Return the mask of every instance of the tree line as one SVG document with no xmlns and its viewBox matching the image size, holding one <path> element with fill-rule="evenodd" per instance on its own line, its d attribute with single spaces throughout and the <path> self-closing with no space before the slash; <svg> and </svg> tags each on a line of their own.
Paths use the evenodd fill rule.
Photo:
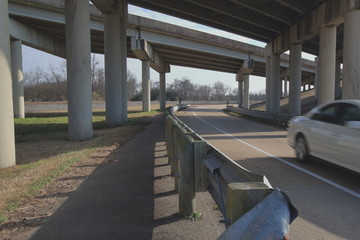
<svg viewBox="0 0 360 240">
<path fill-rule="evenodd" d="M 43 101 L 67 101 L 67 95 L 66 62 L 64 62 L 57 68 L 51 66 L 46 70 L 42 68 L 38 67 L 30 71 L 24 73 L 24 95 L 25 101 L 30 101 L 34 102 Z M 237 101 L 238 89 L 232 89 L 219 80 L 211 85 L 205 85 L 194 83 L 188 78 L 184 78 L 180 79 L 175 79 L 171 84 L 167 84 L 166 89 L 166 99 L 169 101 L 176 101 L 180 100 L 189 101 Z M 91 65 L 91 80 L 93 96 L 93 100 L 103 100 L 105 97 L 105 71 L 96 56 L 92 54 Z M 128 100 L 133 101 L 138 101 L 142 100 L 142 94 L 141 83 L 138 82 L 134 74 L 128 71 L 127 78 Z M 151 101 L 160 100 L 160 87 L 159 82 L 151 81 Z M 250 100 L 255 101 L 264 101 L 266 96 L 262 93 L 252 94 L 250 96 Z"/>
</svg>

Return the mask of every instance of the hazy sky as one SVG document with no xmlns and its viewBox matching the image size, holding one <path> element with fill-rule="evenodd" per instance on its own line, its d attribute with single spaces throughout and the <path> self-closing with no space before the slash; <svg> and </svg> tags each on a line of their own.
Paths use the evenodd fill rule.
<svg viewBox="0 0 360 240">
<path fill-rule="evenodd" d="M 217 81 L 222 81 L 227 86 L 232 89 L 237 88 L 237 83 L 235 80 L 235 74 L 226 73 L 190 68 L 180 67 L 171 65 L 171 72 L 166 74 L 166 82 L 170 83 L 175 79 L 181 79 L 184 77 L 189 78 L 194 83 L 205 84 L 210 85 Z M 264 47 L 264 43 L 253 40 L 233 34 L 184 20 L 158 13 L 152 11 L 129 5 L 129 13 L 132 14 L 154 19 L 172 24 L 179 25 L 196 30 L 205 32 L 216 35 L 259 46 Z M 46 53 L 38 51 L 29 47 L 23 46 L 23 63 L 24 71 L 28 71 L 37 66 L 39 66 L 45 69 L 50 65 L 57 67 L 65 60 Z M 128 58 L 127 62 L 128 64 L 128 70 L 134 74 L 139 82 L 141 81 L 141 60 L 133 59 Z M 265 89 L 265 79 L 260 77 L 250 76 L 250 92 L 258 92 Z M 151 80 L 155 81 L 159 81 L 159 74 L 155 71 L 151 69 L 150 76 Z M 103 55 L 97 55 L 98 59 L 103 63 Z"/>
</svg>

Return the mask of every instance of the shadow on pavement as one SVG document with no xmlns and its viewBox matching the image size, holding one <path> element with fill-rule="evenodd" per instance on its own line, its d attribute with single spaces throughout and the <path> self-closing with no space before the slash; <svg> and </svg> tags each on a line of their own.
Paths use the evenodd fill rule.
<svg viewBox="0 0 360 240">
<path fill-rule="evenodd" d="M 138 135 L 127 144 L 125 148 L 114 156 L 117 160 L 108 163 L 94 172 L 58 210 L 30 239 L 33 240 L 42 239 L 152 239 L 153 229 L 157 223 L 154 222 L 154 190 L 154 152 L 156 142 L 163 141 L 162 126 L 160 122 L 155 122 L 142 133 Z"/>
</svg>

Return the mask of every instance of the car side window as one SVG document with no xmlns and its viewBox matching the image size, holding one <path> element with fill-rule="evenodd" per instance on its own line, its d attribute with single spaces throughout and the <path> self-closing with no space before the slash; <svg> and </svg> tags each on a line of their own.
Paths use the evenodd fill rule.
<svg viewBox="0 0 360 240">
<path fill-rule="evenodd" d="M 322 108 L 319 112 L 314 114 L 312 118 L 314 120 L 320 121 L 333 124 L 341 124 L 341 122 L 339 116 L 340 111 L 341 107 L 341 104 L 332 104 Z"/>
<path fill-rule="evenodd" d="M 342 124 L 343 124 L 348 121 L 360 121 L 360 110 L 358 107 L 351 104 L 345 104 L 341 111 L 340 117 Z"/>
</svg>

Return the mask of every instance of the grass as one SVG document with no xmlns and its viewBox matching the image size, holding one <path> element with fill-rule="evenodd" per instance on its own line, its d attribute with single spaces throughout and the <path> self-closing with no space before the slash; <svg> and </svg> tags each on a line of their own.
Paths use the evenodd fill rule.
<svg viewBox="0 0 360 240">
<path fill-rule="evenodd" d="M 193 221 L 198 221 L 202 219 L 203 215 L 203 214 L 199 212 L 195 212 L 185 217 L 186 220 Z"/>
<path fill-rule="evenodd" d="M 31 114 L 25 119 L 15 119 L 17 159 L 17 165 L 6 169 L 0 169 L 0 223 L 8 220 L 8 213 L 16 209 L 20 203 L 26 201 L 26 199 L 37 194 L 42 189 L 52 182 L 73 166 L 89 159 L 94 155 L 104 152 L 111 152 L 115 151 L 136 134 L 142 131 L 149 118 L 159 113 L 158 111 L 146 112 L 133 112 L 129 114 L 129 119 L 128 123 L 118 127 L 112 128 L 106 128 L 105 113 L 100 111 L 94 114 L 93 121 L 94 135 L 91 140 L 80 142 L 71 142 L 67 140 L 67 118 L 66 113 L 41 113 Z"/>
</svg>

